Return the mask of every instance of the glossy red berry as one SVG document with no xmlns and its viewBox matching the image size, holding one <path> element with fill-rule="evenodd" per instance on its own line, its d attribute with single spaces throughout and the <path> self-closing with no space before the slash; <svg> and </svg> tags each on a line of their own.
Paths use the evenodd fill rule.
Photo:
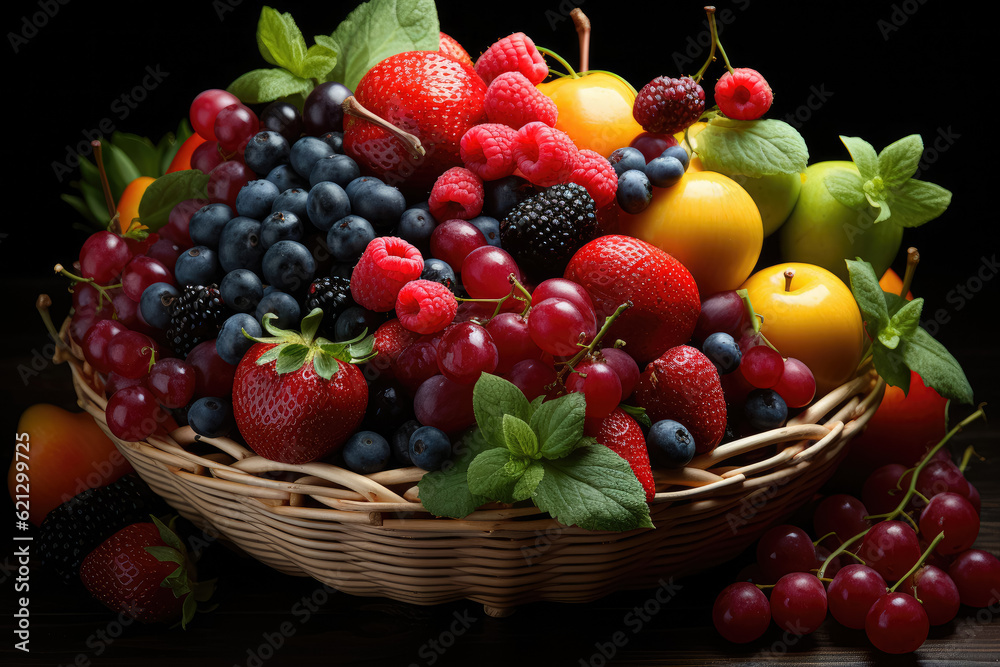
<svg viewBox="0 0 1000 667">
<path fill-rule="evenodd" d="M 755 120 L 764 115 L 770 109 L 773 99 L 773 94 L 767 81 L 755 70 L 748 68 L 736 68 L 730 72 L 726 72 L 715 85 L 715 102 L 727 117 L 738 120 Z"/>
</svg>

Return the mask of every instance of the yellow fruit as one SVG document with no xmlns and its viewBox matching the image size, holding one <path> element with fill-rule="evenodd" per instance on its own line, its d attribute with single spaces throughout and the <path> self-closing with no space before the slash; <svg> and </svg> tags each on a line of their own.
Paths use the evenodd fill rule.
<svg viewBox="0 0 1000 667">
<path fill-rule="evenodd" d="M 756 263 L 762 249 L 763 229 L 760 214 L 752 198 L 733 180 L 715 171 L 687 172 L 678 183 L 670 188 L 654 189 L 653 200 L 644 211 L 636 215 L 623 215 L 622 228 L 628 233 L 659 247 L 681 261 L 696 279 L 702 299 L 717 292 L 735 289 L 747 279 Z"/>
<path fill-rule="evenodd" d="M 125 188 L 119 198 L 116 210 L 119 215 L 119 226 L 123 232 L 129 229 L 134 219 L 139 218 L 139 204 L 145 191 L 156 179 L 152 177 L 144 176 L 140 176 L 131 181 Z"/>
<path fill-rule="evenodd" d="M 611 75 L 596 72 L 575 77 L 562 77 L 549 82 L 538 84 L 537 88 L 555 102 L 559 112 L 555 127 L 567 133 L 579 149 L 591 149 L 608 158 L 614 150 L 628 145 L 643 129 L 632 117 L 632 108 L 635 96 L 625 83 Z"/>
</svg>

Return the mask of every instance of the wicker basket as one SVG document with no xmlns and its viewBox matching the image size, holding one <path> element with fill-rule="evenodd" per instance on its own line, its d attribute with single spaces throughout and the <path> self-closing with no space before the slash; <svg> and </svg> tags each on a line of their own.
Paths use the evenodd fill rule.
<svg viewBox="0 0 1000 667">
<path fill-rule="evenodd" d="M 327 463 L 292 465 L 266 460 L 232 440 L 197 438 L 188 426 L 142 442 L 123 442 L 109 433 L 101 384 L 80 355 L 59 350 L 56 360 L 69 362 L 78 399 L 145 481 L 183 516 L 278 571 L 292 575 L 309 576 L 337 590 L 358 596 L 380 596 L 425 606 L 466 598 L 483 604 L 488 614 L 500 616 L 531 601 L 587 602 L 621 589 L 654 588 L 664 577 L 688 575 L 734 558 L 766 529 L 809 500 L 834 471 L 846 453 L 848 441 L 864 427 L 881 400 L 885 384 L 868 368 L 791 419 L 787 426 L 722 445 L 679 471 L 655 473 L 658 492 L 649 509 L 656 530 L 597 532 L 562 525 L 533 506 L 484 506 L 462 520 L 432 517 L 420 504 L 416 485 L 424 472 L 417 468 L 390 470 L 364 476 Z"/>
</svg>

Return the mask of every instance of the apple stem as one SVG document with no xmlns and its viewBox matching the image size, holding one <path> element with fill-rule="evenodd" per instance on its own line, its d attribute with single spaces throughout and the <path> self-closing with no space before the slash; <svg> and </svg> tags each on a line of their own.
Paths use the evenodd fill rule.
<svg viewBox="0 0 1000 667">
<path fill-rule="evenodd" d="M 565 76 L 572 78 L 579 78 L 580 76 L 572 66 L 564 59 L 556 53 L 548 48 L 542 47 L 536 45 L 536 49 L 541 53 L 552 58 L 566 68 L 567 74 L 556 71 L 550 68 L 550 73 L 559 74 L 560 77 Z"/>
<path fill-rule="evenodd" d="M 589 52 L 591 28 L 591 24 L 589 19 L 579 7 L 575 7 L 570 13 L 572 19 L 579 37 L 579 71 L 587 71 L 589 67 Z"/>
<path fill-rule="evenodd" d="M 915 272 L 920 260 L 920 255 L 918 250 L 914 246 L 907 249 L 907 263 L 900 295 L 904 300 L 910 289 Z"/>
<path fill-rule="evenodd" d="M 791 282 L 794 277 L 795 273 L 794 269 L 786 269 L 784 273 L 785 282 L 784 287 L 785 292 L 791 292 Z"/>
<path fill-rule="evenodd" d="M 388 132 L 401 141 L 406 149 L 414 159 L 418 159 L 426 156 L 426 151 L 418 137 L 397 127 L 373 113 L 360 104 L 353 95 L 347 97 L 342 104 L 342 108 L 345 114 L 366 120 Z"/>
</svg>

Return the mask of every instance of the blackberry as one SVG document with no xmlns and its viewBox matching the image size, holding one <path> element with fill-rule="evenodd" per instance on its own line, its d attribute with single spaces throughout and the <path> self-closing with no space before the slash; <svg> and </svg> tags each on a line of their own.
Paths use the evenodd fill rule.
<svg viewBox="0 0 1000 667">
<path fill-rule="evenodd" d="M 535 277 L 561 275 L 573 254 L 582 246 L 596 237 L 598 232 L 598 224 L 593 200 L 584 187 L 574 183 L 552 185 L 515 206 L 500 224 L 501 246 L 514 257 L 520 267 Z"/>
<path fill-rule="evenodd" d="M 166 332 L 168 344 L 179 358 L 183 358 L 199 343 L 216 338 L 219 330 L 229 314 L 224 304 L 217 284 L 207 286 L 195 285 L 185 286 L 181 295 L 174 303 L 171 310 L 170 325 Z"/>
<path fill-rule="evenodd" d="M 336 318 L 350 307 L 356 305 L 350 291 L 350 283 L 349 279 L 337 276 L 317 278 L 308 288 L 305 305 L 304 314 L 310 312 L 315 308 L 321 308 L 324 312 L 319 331 L 320 335 L 331 340 L 336 340 L 335 333 Z"/>
<path fill-rule="evenodd" d="M 633 108 L 633 117 L 647 132 L 672 134 L 682 131 L 697 121 L 705 109 L 705 94 L 703 88 L 690 77 L 671 78 L 664 76 L 658 76 L 644 86 L 637 95 Z"/>
<path fill-rule="evenodd" d="M 41 563 L 66 583 L 72 584 L 78 581 L 79 568 L 84 558 L 107 538 L 122 528 L 136 522 L 149 521 L 150 514 L 161 515 L 169 512 L 169 508 L 136 473 L 130 473 L 103 487 L 87 489 L 51 511 L 45 518 L 40 528 L 38 539 L 38 552 Z"/>
</svg>

